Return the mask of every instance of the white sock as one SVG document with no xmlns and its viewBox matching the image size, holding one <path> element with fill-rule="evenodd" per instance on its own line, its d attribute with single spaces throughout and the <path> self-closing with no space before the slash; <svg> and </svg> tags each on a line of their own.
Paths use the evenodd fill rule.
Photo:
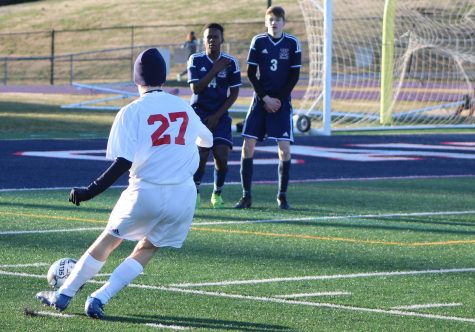
<svg viewBox="0 0 475 332">
<path fill-rule="evenodd" d="M 90 279 L 94 277 L 101 269 L 105 262 L 102 262 L 94 259 L 87 251 L 78 261 L 75 265 L 70 275 L 59 289 L 58 292 L 65 295 L 72 297 L 76 294 L 79 289 Z"/>
<path fill-rule="evenodd" d="M 110 299 L 122 289 L 132 282 L 143 270 L 143 266 L 139 262 L 132 258 L 127 258 L 114 270 L 109 279 L 100 289 L 91 294 L 91 296 L 100 300 L 102 304 L 106 304 Z"/>
</svg>

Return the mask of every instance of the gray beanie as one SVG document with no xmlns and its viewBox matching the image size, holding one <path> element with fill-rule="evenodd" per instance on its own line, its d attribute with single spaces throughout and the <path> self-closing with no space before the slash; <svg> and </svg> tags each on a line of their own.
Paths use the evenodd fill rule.
<svg viewBox="0 0 475 332">
<path fill-rule="evenodd" d="M 146 50 L 139 54 L 135 62 L 134 67 L 134 80 L 135 84 L 145 86 L 159 86 L 163 84 L 166 80 L 167 71 L 166 68 L 166 64 L 163 58 L 157 48 L 151 48 Z"/>
</svg>

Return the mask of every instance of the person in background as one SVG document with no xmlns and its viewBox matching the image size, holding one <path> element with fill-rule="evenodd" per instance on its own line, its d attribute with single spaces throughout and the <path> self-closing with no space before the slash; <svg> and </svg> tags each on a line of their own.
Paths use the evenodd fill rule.
<svg viewBox="0 0 475 332">
<path fill-rule="evenodd" d="M 193 54 L 197 52 L 197 40 L 194 31 L 190 31 L 187 36 L 186 40 L 181 47 L 187 51 L 187 59 Z M 187 68 L 185 68 L 185 70 L 178 74 L 177 75 L 177 81 L 181 81 L 183 76 L 188 73 L 187 72 Z"/>
</svg>

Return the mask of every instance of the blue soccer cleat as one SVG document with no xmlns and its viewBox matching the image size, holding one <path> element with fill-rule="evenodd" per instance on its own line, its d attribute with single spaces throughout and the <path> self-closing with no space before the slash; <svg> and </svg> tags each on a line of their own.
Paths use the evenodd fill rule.
<svg viewBox="0 0 475 332">
<path fill-rule="evenodd" d="M 103 308 L 104 304 L 98 299 L 90 296 L 89 295 L 85 303 L 85 312 L 88 317 L 99 319 L 103 319 L 104 317 L 104 313 Z"/>
<path fill-rule="evenodd" d="M 50 306 L 61 312 L 62 311 L 63 311 L 67 308 L 72 297 L 66 296 L 68 295 L 61 294 L 55 291 L 44 291 L 36 294 L 36 298 L 40 300 L 40 302 L 44 304 L 45 305 Z"/>
</svg>

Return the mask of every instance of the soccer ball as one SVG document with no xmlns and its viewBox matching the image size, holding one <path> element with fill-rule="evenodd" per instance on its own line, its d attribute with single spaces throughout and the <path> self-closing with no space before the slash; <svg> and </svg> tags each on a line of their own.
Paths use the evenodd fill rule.
<svg viewBox="0 0 475 332">
<path fill-rule="evenodd" d="M 49 285 L 55 290 L 59 289 L 63 284 L 67 278 L 70 274 L 76 263 L 76 260 L 71 258 L 63 258 L 54 262 L 50 267 L 47 274 L 47 280 Z"/>
</svg>

